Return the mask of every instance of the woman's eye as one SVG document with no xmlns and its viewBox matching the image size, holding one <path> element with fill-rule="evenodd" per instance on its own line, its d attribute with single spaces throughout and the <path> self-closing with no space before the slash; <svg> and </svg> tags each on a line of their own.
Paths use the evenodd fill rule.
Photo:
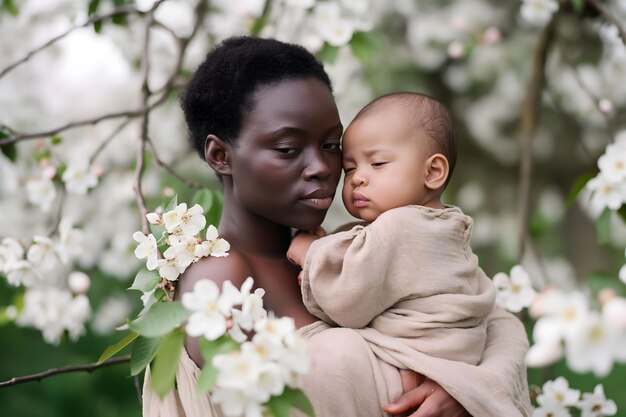
<svg viewBox="0 0 626 417">
<path fill-rule="evenodd" d="M 371 164 L 374 167 L 380 167 L 388 163 L 386 162 L 375 162 Z"/>
<path fill-rule="evenodd" d="M 327 143 L 323 145 L 323 149 L 328 151 L 335 152 L 340 152 L 341 150 L 340 144 L 339 143 L 331 142 L 332 143 Z"/>
<path fill-rule="evenodd" d="M 355 170 L 355 168 L 353 167 L 345 167 L 344 170 L 345 173 L 347 174 Z"/>
<path fill-rule="evenodd" d="M 275 148 L 276 151 L 282 155 L 287 156 L 292 156 L 296 154 L 297 153 L 297 149 L 295 148 L 285 147 L 281 147 L 279 148 Z"/>
</svg>

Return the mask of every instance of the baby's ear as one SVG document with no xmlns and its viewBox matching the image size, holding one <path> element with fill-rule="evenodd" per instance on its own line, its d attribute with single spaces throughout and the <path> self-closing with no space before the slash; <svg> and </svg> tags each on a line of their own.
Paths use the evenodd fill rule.
<svg viewBox="0 0 626 417">
<path fill-rule="evenodd" d="M 435 190 L 439 190 L 443 188 L 448 177 L 449 171 L 449 166 L 447 158 L 444 155 L 437 153 L 428 158 L 425 165 L 426 168 L 425 185 L 428 189 Z"/>
<path fill-rule="evenodd" d="M 223 176 L 231 175 L 230 158 L 231 146 L 213 134 L 209 134 L 205 140 L 204 153 L 206 161 L 218 175 Z"/>
</svg>

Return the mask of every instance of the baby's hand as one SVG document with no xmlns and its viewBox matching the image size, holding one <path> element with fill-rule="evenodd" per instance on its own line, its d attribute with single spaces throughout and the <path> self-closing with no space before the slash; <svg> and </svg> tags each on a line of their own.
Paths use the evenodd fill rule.
<svg viewBox="0 0 626 417">
<path fill-rule="evenodd" d="M 324 236 L 324 231 L 320 228 L 313 234 L 308 232 L 302 231 L 297 232 L 297 233 L 292 240 L 289 248 L 287 252 L 287 258 L 293 263 L 302 267 L 309 248 L 314 241 Z"/>
</svg>

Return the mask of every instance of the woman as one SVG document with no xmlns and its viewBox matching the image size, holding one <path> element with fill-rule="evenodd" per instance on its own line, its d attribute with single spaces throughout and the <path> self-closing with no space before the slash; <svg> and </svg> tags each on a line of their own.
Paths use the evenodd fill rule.
<svg viewBox="0 0 626 417">
<path fill-rule="evenodd" d="M 384 416 L 381 406 L 407 391 L 385 411 L 399 414 L 419 406 L 413 417 L 438 416 L 449 417 L 470 415 L 459 402 L 433 381 L 406 374 L 401 377 L 397 369 L 375 358 L 364 342 L 351 329 L 329 328 L 308 313 L 303 304 L 297 278 L 299 271 L 285 258 L 293 229 L 313 230 L 321 224 L 332 201 L 341 173 L 340 139 L 343 130 L 332 94 L 330 81 L 322 66 L 304 48 L 272 40 L 243 37 L 228 39 L 212 51 L 190 81 L 182 105 L 195 149 L 219 176 L 224 186 L 224 205 L 219 232 L 232 246 L 227 258 L 205 258 L 190 267 L 179 282 L 176 297 L 191 291 L 199 279 L 210 278 L 219 285 L 227 279 L 239 287 L 248 276 L 254 277 L 256 285 L 265 289 L 264 305 L 278 316 L 291 316 L 309 341 L 313 367 L 304 388 L 312 400 L 317 416 Z M 515 415 L 526 415 L 528 400 L 523 359 L 527 346 L 524 330 L 516 319 L 501 311 L 490 316 L 487 347 L 480 369 L 492 378 L 497 391 L 509 394 L 509 400 L 519 405 Z M 192 398 L 198 368 L 203 362 L 197 339 L 188 338 L 177 377 L 178 389 L 161 404 L 148 388 L 144 390 L 144 415 L 152 417 L 219 415 L 207 398 Z M 490 392 L 484 392 L 484 401 L 489 402 Z"/>
</svg>

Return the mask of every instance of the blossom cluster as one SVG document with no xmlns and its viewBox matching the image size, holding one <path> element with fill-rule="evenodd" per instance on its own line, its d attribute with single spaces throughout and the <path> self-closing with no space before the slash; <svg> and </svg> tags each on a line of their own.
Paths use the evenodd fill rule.
<svg viewBox="0 0 626 417">
<path fill-rule="evenodd" d="M 600 383 L 595 387 L 593 393 L 583 393 L 581 398 L 581 394 L 579 390 L 571 389 L 567 380 L 563 377 L 559 377 L 554 380 L 548 381 L 544 383 L 537 398 L 538 407 L 533 410 L 532 417 L 571 417 L 570 409 L 575 408 L 579 409 L 582 417 L 593 417 L 612 416 L 616 414 L 617 408 L 614 401 L 606 398 L 603 387 Z"/>
<path fill-rule="evenodd" d="M 589 201 L 593 214 L 598 215 L 607 208 L 611 210 L 619 210 L 626 201 L 626 131 L 621 131 L 615 136 L 615 141 L 607 146 L 604 154 L 599 157 L 597 164 L 599 169 L 599 173 L 585 185 L 590 195 Z"/>
<path fill-rule="evenodd" d="M 133 233 L 133 238 L 138 244 L 134 252 L 137 259 L 146 259 L 146 268 L 150 271 L 157 269 L 161 277 L 169 281 L 176 281 L 181 274 L 193 263 L 206 256 L 223 257 L 227 256 L 231 245 L 225 240 L 218 237 L 218 232 L 214 225 L 209 225 L 205 232 L 205 239 L 201 239 L 199 235 L 206 225 L 206 220 L 202 207 L 198 204 L 188 208 L 186 203 L 182 203 L 162 214 L 153 212 L 146 215 L 147 220 L 154 226 L 163 226 L 164 230 L 158 240 L 151 232 L 147 235 L 139 231 Z M 163 249 L 162 258 L 159 246 Z M 151 295 L 152 290 L 147 296 Z"/>
<path fill-rule="evenodd" d="M 215 341 L 227 335 L 239 344 L 239 348 L 223 354 L 215 355 L 211 363 L 204 366 L 213 366 L 218 372 L 212 394 L 212 398 L 221 408 L 225 415 L 252 417 L 261 416 L 264 405 L 273 397 L 280 396 L 287 387 L 294 389 L 299 388 L 301 376 L 308 372 L 310 366 L 304 339 L 295 333 L 295 325 L 293 319 L 287 317 L 277 318 L 267 314 L 263 307 L 264 290 L 259 288 L 252 292 L 253 278 L 248 278 L 238 290 L 229 280 L 224 282 L 221 293 L 217 285 L 212 281 L 207 279 L 196 282 L 192 292 L 182 294 L 182 305 L 192 312 L 185 327 L 187 334 L 194 336 L 200 336 L 210 341 Z M 254 335 L 248 340 L 250 334 Z"/>
<path fill-rule="evenodd" d="M 42 331 L 45 341 L 57 344 L 66 330 L 73 341 L 85 331 L 84 325 L 91 315 L 90 301 L 85 294 L 90 286 L 90 279 L 84 272 L 78 271 L 70 272 L 75 258 L 81 254 L 84 237 L 82 230 L 73 227 L 69 221 L 62 220 L 54 237 L 35 235 L 29 245 L 25 246 L 15 239 L 6 237 L 0 242 L 0 271 L 11 285 L 25 288 L 22 306 L 19 310 L 14 306 L 10 306 L 8 314 L 18 325 L 37 328 Z"/>
<path fill-rule="evenodd" d="M 600 294 L 601 310 L 597 311 L 591 307 L 588 297 L 580 291 L 564 292 L 550 287 L 538 295 L 529 310 L 530 314 L 537 319 L 532 334 L 534 343 L 529 350 L 526 360 L 528 365 L 535 367 L 545 366 L 558 360 L 565 356 L 568 367 L 576 372 L 592 372 L 599 377 L 607 376 L 615 363 L 626 363 L 626 352 L 623 347 L 626 342 L 626 299 L 618 296 L 610 290 L 606 290 Z"/>
</svg>

